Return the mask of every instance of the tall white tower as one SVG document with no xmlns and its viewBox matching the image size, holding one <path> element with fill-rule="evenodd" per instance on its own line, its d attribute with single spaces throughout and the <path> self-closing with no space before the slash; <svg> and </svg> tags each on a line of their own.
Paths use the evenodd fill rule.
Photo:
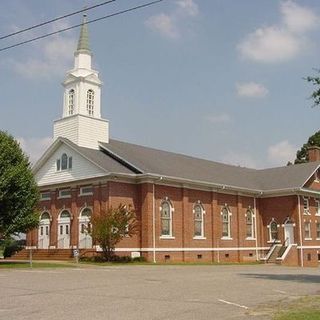
<svg viewBox="0 0 320 320">
<path fill-rule="evenodd" d="M 71 71 L 67 72 L 65 81 L 63 82 L 64 92 L 63 113 L 62 118 L 54 122 L 54 140 L 59 137 L 63 137 L 68 139 L 80 146 L 94 149 L 98 149 L 98 141 L 109 143 L 109 124 L 107 120 L 101 118 L 101 88 L 102 84 L 97 71 L 91 69 L 91 63 L 92 55 L 89 44 L 88 30 L 86 16 L 84 16 L 77 48 L 74 54 L 74 67 Z"/>
</svg>

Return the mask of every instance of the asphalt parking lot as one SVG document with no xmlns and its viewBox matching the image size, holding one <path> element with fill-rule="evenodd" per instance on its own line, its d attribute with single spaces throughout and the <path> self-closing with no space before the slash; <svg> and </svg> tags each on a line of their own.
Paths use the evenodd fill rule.
<svg viewBox="0 0 320 320">
<path fill-rule="evenodd" d="M 182 319 L 270 319 L 268 315 L 259 312 L 260 306 L 281 300 L 304 295 L 320 294 L 320 268 L 303 268 L 271 266 L 267 265 L 211 266 L 207 265 L 191 266 L 174 266 L 122 265 L 106 267 L 96 266 L 60 269 L 0 269 L 0 319 L 10 320 L 15 319 L 39 319 L 43 320 L 60 319 L 130 319 L 173 319 L 177 320 Z"/>
</svg>

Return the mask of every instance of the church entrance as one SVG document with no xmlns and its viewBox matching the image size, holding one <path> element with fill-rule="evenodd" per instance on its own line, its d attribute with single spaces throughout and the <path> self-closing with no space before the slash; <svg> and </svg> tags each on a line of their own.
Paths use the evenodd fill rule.
<svg viewBox="0 0 320 320">
<path fill-rule="evenodd" d="M 79 247 L 80 249 L 87 248 L 92 248 L 92 238 L 90 235 L 91 227 L 90 220 L 92 213 L 91 209 L 89 208 L 84 208 L 81 212 L 79 218 Z"/>
<path fill-rule="evenodd" d="M 40 221 L 38 232 L 38 248 L 41 249 L 48 249 L 50 244 L 50 216 L 48 212 L 44 212 L 41 216 Z"/>
<path fill-rule="evenodd" d="M 294 224 L 289 220 L 287 220 L 284 224 L 284 231 L 285 245 L 287 246 L 291 244 L 294 244 Z"/>
<path fill-rule="evenodd" d="M 58 221 L 58 248 L 63 249 L 69 249 L 70 247 L 70 233 L 71 217 L 70 213 L 66 210 L 63 210 L 60 215 Z"/>
</svg>

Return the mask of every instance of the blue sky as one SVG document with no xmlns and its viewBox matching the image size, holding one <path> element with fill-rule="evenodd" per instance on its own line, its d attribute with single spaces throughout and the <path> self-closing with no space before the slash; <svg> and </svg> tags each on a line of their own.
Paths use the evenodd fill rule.
<svg viewBox="0 0 320 320">
<path fill-rule="evenodd" d="M 110 121 L 112 138 L 232 164 L 258 168 L 285 165 L 288 160 L 293 160 L 296 150 L 319 128 L 320 108 L 311 108 L 313 102 L 308 99 L 313 88 L 302 78 L 316 73 L 312 68 L 320 68 L 320 4 L 318 0 L 290 1 L 266 0 L 168 0 L 151 7 L 89 25 L 91 47 L 94 54 L 94 66 L 99 72 L 104 85 L 102 96 L 102 114 Z M 66 71 L 72 68 L 74 52 L 79 31 L 78 29 L 0 53 L 0 77 L 2 97 L 0 112 L 0 129 L 10 131 L 19 141 L 33 162 L 51 142 L 53 121 L 62 115 L 62 83 Z M 102 1 L 66 0 L 12 0 L 0 2 L 0 31 L 5 34 Z M 78 15 L 37 31 L 0 41 L 1 47 L 47 32 L 79 23 L 82 18 Z M 90 19 L 146 2 L 142 0 L 118 0 L 114 3 L 87 13 Z"/>
</svg>

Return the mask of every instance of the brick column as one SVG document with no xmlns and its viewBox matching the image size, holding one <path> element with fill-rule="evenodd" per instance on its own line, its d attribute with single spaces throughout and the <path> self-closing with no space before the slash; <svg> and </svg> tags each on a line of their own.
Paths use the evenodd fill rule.
<svg viewBox="0 0 320 320">
<path fill-rule="evenodd" d="M 241 219 L 242 203 L 242 199 L 240 195 L 238 193 L 237 198 L 237 230 L 237 234 L 233 236 L 236 237 L 237 237 L 238 255 L 238 262 L 240 262 L 241 258 L 241 254 L 239 248 L 243 246 L 243 235 L 241 231 Z"/>
<path fill-rule="evenodd" d="M 220 212 L 218 204 L 218 193 L 213 191 L 211 193 L 211 211 L 212 219 L 211 217 L 212 225 L 212 247 L 215 248 L 219 245 L 218 242 L 220 237 L 220 221 L 219 216 L 220 218 Z M 218 253 L 214 251 L 212 251 L 212 261 L 214 262 L 218 260 Z"/>
<path fill-rule="evenodd" d="M 56 191 L 52 192 L 51 193 L 51 207 L 50 211 L 52 218 L 52 220 L 50 226 L 50 246 L 55 246 L 56 249 L 57 247 L 57 235 L 58 237 L 57 231 L 58 233 L 57 227 L 58 229 L 57 222 L 59 212 L 56 207 L 56 203 L 57 199 Z"/>
<path fill-rule="evenodd" d="M 70 243 L 71 247 L 78 247 L 79 239 L 79 222 L 78 218 L 80 213 L 79 210 L 80 208 L 77 207 L 77 198 L 79 190 L 76 187 L 75 189 L 71 189 L 71 201 L 70 208 L 72 219 L 70 223 Z"/>
</svg>

